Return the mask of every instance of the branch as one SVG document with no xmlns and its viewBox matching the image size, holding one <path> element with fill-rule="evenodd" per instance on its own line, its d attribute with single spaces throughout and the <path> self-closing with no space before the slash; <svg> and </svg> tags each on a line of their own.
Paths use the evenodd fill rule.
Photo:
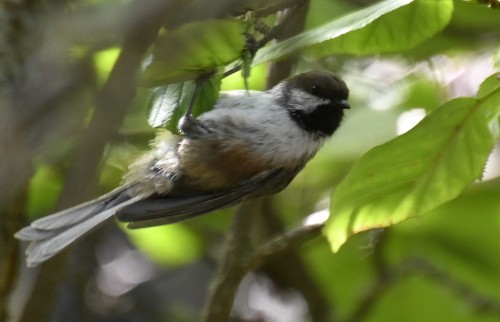
<svg viewBox="0 0 500 322">
<path fill-rule="evenodd" d="M 272 30 L 269 34 L 276 38 L 278 41 L 286 39 L 299 33 L 304 29 L 306 17 L 309 6 L 309 0 L 298 2 L 296 6 L 289 10 L 285 16 L 281 17 L 279 22 Z M 287 59 L 282 61 L 274 62 L 270 65 L 267 81 L 267 87 L 270 88 L 277 84 L 277 83 L 290 75 L 292 71 L 292 67 L 297 63 L 297 56 L 292 56 Z"/>
<path fill-rule="evenodd" d="M 217 272 L 210 290 L 209 295 L 202 314 L 202 322 L 217 322 L 228 321 L 235 296 L 240 283 L 242 279 L 249 269 L 246 258 L 248 257 L 252 247 L 250 241 L 250 230 L 255 217 L 250 213 L 253 205 L 253 202 L 244 202 L 237 207 L 231 227 L 225 243 L 225 251 L 219 264 Z"/>
<path fill-rule="evenodd" d="M 405 262 L 401 269 L 407 273 L 419 273 L 425 276 L 444 287 L 447 288 L 455 294 L 462 298 L 465 302 L 477 311 L 491 313 L 496 315 L 500 315 L 500 301 L 478 292 L 471 286 L 453 277 L 447 272 L 433 265 L 429 262 L 422 259 L 412 259 Z"/>
<path fill-rule="evenodd" d="M 13 233 L 19 229 L 24 206 L 27 194 L 25 191 L 18 196 L 17 200 L 13 200 L 10 206 L 5 209 L 1 209 L 0 216 L 2 219 L 2 224 L 0 227 L 0 258 L 3 258 L 0 262 L 0 321 L 4 321 L 8 320 L 7 312 L 8 310 L 8 299 L 11 291 L 14 287 L 18 272 L 17 267 L 18 269 L 19 248 L 17 242 L 12 237 Z"/>
<path fill-rule="evenodd" d="M 257 268 L 266 259 L 281 252 L 300 245 L 305 242 L 319 235 L 324 226 L 322 223 L 317 225 L 305 225 L 299 226 L 272 239 L 257 248 L 252 254 L 245 266 L 247 271 Z"/>
<path fill-rule="evenodd" d="M 267 257 L 262 259 L 260 264 L 258 270 L 266 274 L 282 289 L 294 289 L 301 293 L 307 303 L 311 320 L 319 322 L 324 321 L 333 321 L 335 310 L 331 302 L 325 296 L 323 288 L 318 284 L 316 279 L 311 273 L 310 268 L 307 262 L 303 257 L 300 244 L 319 234 L 323 225 L 318 225 L 312 226 L 311 224 L 301 225 L 289 232 L 285 226 L 279 213 L 274 209 L 273 204 L 274 198 L 270 198 L 265 198 L 264 208 L 259 217 L 260 222 L 258 230 L 259 240 L 264 240 L 266 243 L 261 243 L 262 247 L 268 247 L 272 248 L 279 245 L 275 243 L 282 237 L 289 240 L 289 246 L 281 250 L 275 249 Z M 311 230 L 312 236 L 307 236 L 303 235 L 307 230 Z M 319 224 L 325 221 L 320 222 L 318 215 L 314 221 Z M 299 234 L 295 235 L 296 230 Z M 300 240 L 303 236 L 304 240 Z M 259 252 L 260 247 L 256 252 Z"/>
<path fill-rule="evenodd" d="M 114 135 L 125 116 L 128 107 L 135 95 L 138 84 L 138 76 L 144 56 L 154 41 L 158 32 L 162 25 L 167 13 L 170 8 L 169 3 L 156 0 L 142 1 L 138 0 L 130 6 L 130 10 L 134 19 L 130 25 L 128 34 L 124 42 L 121 53 L 116 62 L 105 85 L 97 94 L 95 112 L 78 150 L 75 163 L 67 176 L 67 180 L 73 182 L 81 181 L 82 173 L 92 176 L 92 180 L 85 180 L 85 184 L 67 185 L 67 190 L 63 192 L 61 198 L 65 201 L 65 205 L 72 205 L 76 203 L 68 196 L 78 196 L 76 202 L 81 202 L 82 194 L 85 198 L 91 196 L 95 190 L 98 180 L 98 169 L 102 154 L 107 143 Z"/>
<path fill-rule="evenodd" d="M 148 1 L 136 0 L 130 7 L 131 16 L 136 18 L 131 24 L 120 55 L 112 70 L 108 81 L 97 95 L 94 115 L 81 141 L 75 161 L 66 178 L 66 184 L 60 198 L 60 207 L 80 202 L 92 195 L 98 184 L 98 173 L 99 163 L 106 144 L 116 131 L 123 119 L 137 87 L 137 77 L 144 55 L 154 40 L 158 31 L 161 27 L 170 3 L 153 0 Z M 24 312 L 21 321 L 29 321 L 42 320 L 52 311 L 47 309 L 53 306 L 58 287 L 62 281 L 60 274 L 64 271 L 65 263 L 63 256 L 59 256 L 59 258 L 42 265 L 32 294 Z"/>
<path fill-rule="evenodd" d="M 251 52 L 255 53 L 266 45 L 270 41 L 274 39 L 283 39 L 302 31 L 305 23 L 306 14 L 308 9 L 309 0 L 285 0 L 262 9 L 262 13 L 260 10 L 256 11 L 256 17 L 264 17 L 272 13 L 275 13 L 281 10 L 290 9 L 281 18 L 275 26 L 264 32 L 264 36 L 253 44 L 248 43 L 254 48 L 249 48 Z M 223 78 L 227 77 L 241 70 L 243 66 L 240 64 L 224 72 Z M 259 25 L 255 28 L 264 27 Z"/>
<path fill-rule="evenodd" d="M 387 235 L 388 229 L 377 230 L 371 231 L 372 243 L 373 250 L 372 259 L 374 268 L 377 274 L 377 278 L 375 282 L 366 292 L 357 303 L 357 306 L 350 317 L 349 317 L 343 322 L 362 322 L 371 312 L 382 295 L 387 289 L 400 280 L 401 276 L 396 269 L 390 269 L 387 263 L 384 252 L 387 240 Z"/>
<path fill-rule="evenodd" d="M 255 219 L 257 214 L 252 214 L 256 207 L 254 202 L 245 202 L 237 208 L 230 232 L 226 240 L 225 251 L 223 255 L 211 289 L 207 303 L 204 309 L 202 322 L 213 322 L 228 321 L 234 299 L 240 283 L 246 273 L 259 267 L 263 261 L 277 254 L 295 247 L 319 235 L 324 224 L 304 226 L 303 225 L 283 234 L 273 238 L 255 249 L 255 251 L 250 240 L 251 228 Z"/>
<path fill-rule="evenodd" d="M 4 1 L 0 6 L 0 52 L 0 150 L 3 154 L 0 160 L 0 217 L 2 221 L 0 228 L 0 321 L 8 320 L 7 313 L 8 299 L 17 279 L 18 253 L 19 246 L 13 235 L 21 226 L 22 216 L 27 195 L 28 180 L 33 173 L 31 163 L 34 152 L 30 146 L 26 137 L 26 133 L 16 131 L 20 116 L 28 111 L 30 107 L 17 105 L 17 98 L 15 94 L 15 80 L 20 77 L 22 64 L 29 53 L 29 46 L 37 41 L 22 31 L 34 28 L 36 11 L 32 2 L 10 2 Z"/>
</svg>

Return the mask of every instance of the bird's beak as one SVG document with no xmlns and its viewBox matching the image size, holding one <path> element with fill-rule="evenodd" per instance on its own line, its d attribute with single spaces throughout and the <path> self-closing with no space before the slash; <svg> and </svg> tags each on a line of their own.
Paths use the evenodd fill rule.
<svg viewBox="0 0 500 322">
<path fill-rule="evenodd" d="M 339 106 L 343 109 L 349 109 L 351 108 L 350 105 L 347 100 L 340 100 L 337 102 Z"/>
</svg>

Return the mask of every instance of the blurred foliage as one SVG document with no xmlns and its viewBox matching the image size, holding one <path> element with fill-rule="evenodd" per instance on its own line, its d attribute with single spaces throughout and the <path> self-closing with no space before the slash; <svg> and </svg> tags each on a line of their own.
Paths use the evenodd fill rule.
<svg viewBox="0 0 500 322">
<path fill-rule="evenodd" d="M 38 166 L 37 171 L 32 178 L 30 186 L 31 190 L 29 193 L 29 198 L 26 207 L 26 212 L 31 219 L 41 214 L 50 212 L 54 208 L 58 195 L 61 193 L 63 180 L 62 176 L 52 167 L 46 164 L 42 164 Z"/>
<path fill-rule="evenodd" d="M 105 82 L 108 78 L 112 68 L 120 52 L 120 48 L 110 48 L 102 51 L 98 52 L 94 55 L 95 62 L 95 66 L 97 73 L 98 79 L 101 84 Z"/>
<path fill-rule="evenodd" d="M 397 0 L 373 1 L 311 0 L 305 32 L 279 43 L 271 43 L 258 51 L 248 83 L 250 89 L 264 90 L 268 73 L 267 63 L 297 57 L 295 72 L 314 69 L 327 69 L 341 74 L 350 88 L 351 109 L 338 132 L 287 188 L 273 199 L 275 209 L 287 226 L 294 226 L 316 210 L 329 208 L 330 198 L 332 214 L 325 233 L 332 244 L 320 236 L 297 250 L 306 263 L 307 271 L 330 306 L 329 321 L 359 322 L 440 321 L 490 322 L 500 320 L 500 262 L 498 237 L 500 233 L 499 175 L 500 161 L 499 152 L 491 149 L 498 143 L 499 81 L 492 73 L 498 73 L 500 65 L 500 11 L 471 1 L 453 0 Z M 107 191 L 118 185 L 128 165 L 152 140 L 155 132 L 148 123 L 173 129 L 189 98 L 195 78 L 208 71 L 222 71 L 229 63 L 240 60 L 246 41 L 247 22 L 239 17 L 188 22 L 178 28 L 163 29 L 147 58 L 142 81 L 119 132 L 106 149 L 100 175 L 101 191 Z M 211 262 L 219 255 L 221 242 L 228 227 L 231 210 L 223 210 L 181 224 L 126 232 L 134 246 L 152 260 L 156 269 L 171 278 L 166 286 L 153 279 L 136 289 L 153 297 L 163 321 L 171 317 L 164 307 L 181 302 L 190 310 L 200 310 L 180 294 L 188 288 L 196 295 L 203 296 L 206 289 L 194 288 L 203 271 L 198 265 Z M 74 18 L 77 27 L 67 29 L 52 47 L 47 44 L 40 49 L 41 60 L 73 54 L 69 61 L 91 55 L 99 86 L 105 83 L 121 49 L 119 45 L 122 34 L 115 32 L 127 18 L 108 20 L 122 10 L 129 1 L 92 1 L 69 1 L 66 10 L 75 12 L 62 16 L 60 8 L 54 11 L 55 26 L 65 25 Z M 51 212 L 64 185 L 64 177 L 74 149 L 66 146 L 79 133 L 78 128 L 60 140 L 53 140 L 49 148 L 53 155 L 37 161 L 25 211 L 31 217 Z M 200 113 L 210 107 L 220 90 L 244 89 L 244 81 L 238 72 L 221 80 L 216 78 L 205 87 L 207 99 L 199 99 Z M 409 132 L 398 131 L 402 113 L 416 108 L 426 110 L 427 117 Z M 108 301 L 124 304 L 118 309 L 90 309 L 103 316 L 132 311 L 133 303 L 130 292 Z M 192 272 L 179 279 L 185 283 L 173 291 L 167 287 L 175 284 L 177 277 L 174 272 Z M 264 313 L 271 309 L 262 304 L 246 311 Z M 105 283 L 100 277 L 95 279 L 104 290 Z M 86 30 L 81 40 L 73 35 Z M 145 320 L 139 314 L 129 321 Z M 277 282 L 271 289 L 283 291 Z M 83 46 L 83 55 L 74 55 Z M 264 6 L 256 1 L 255 10 Z M 158 295 L 171 291 L 165 298 Z M 99 12 L 96 19 L 91 12 Z"/>
<path fill-rule="evenodd" d="M 174 266 L 187 264 L 198 258 L 201 254 L 202 249 L 196 233 L 182 225 L 175 225 L 161 226 L 128 231 L 128 235 L 137 247 L 149 255 L 154 261 L 164 265 Z M 157 245 L 163 245 L 160 247 Z"/>
</svg>

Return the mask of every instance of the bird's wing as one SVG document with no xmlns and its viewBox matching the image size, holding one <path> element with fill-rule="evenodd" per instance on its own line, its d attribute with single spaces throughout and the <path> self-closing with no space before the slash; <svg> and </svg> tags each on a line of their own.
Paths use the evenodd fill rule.
<svg viewBox="0 0 500 322">
<path fill-rule="evenodd" d="M 148 198 L 127 206 L 118 210 L 116 215 L 119 220 L 128 223 L 128 228 L 140 228 L 168 224 L 177 222 L 219 209 L 228 207 L 242 201 L 249 196 L 255 196 L 267 193 L 266 189 L 270 186 L 279 186 L 278 191 L 285 187 L 293 177 L 286 170 L 279 169 L 262 174 L 240 186 L 225 191 L 215 192 L 186 196 L 156 196 Z"/>
</svg>

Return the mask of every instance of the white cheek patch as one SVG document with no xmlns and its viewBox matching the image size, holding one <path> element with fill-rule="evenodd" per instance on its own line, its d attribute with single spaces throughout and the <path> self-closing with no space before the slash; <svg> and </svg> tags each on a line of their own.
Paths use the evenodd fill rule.
<svg viewBox="0 0 500 322">
<path fill-rule="evenodd" d="M 319 105 L 328 104 L 332 103 L 327 99 L 320 98 L 304 91 L 299 89 L 293 88 L 295 89 L 291 89 L 288 99 L 288 103 L 292 109 L 301 110 L 307 113 L 313 111 Z"/>
</svg>

